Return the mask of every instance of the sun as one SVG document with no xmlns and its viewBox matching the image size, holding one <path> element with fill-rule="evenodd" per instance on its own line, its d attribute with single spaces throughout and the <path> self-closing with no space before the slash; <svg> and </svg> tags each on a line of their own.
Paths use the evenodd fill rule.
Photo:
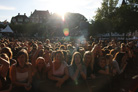
<svg viewBox="0 0 138 92">
<path fill-rule="evenodd" d="M 56 12 L 60 17 L 61 15 L 62 20 L 65 21 L 65 20 L 64 16 L 67 11 L 65 10 L 57 9 Z"/>
<path fill-rule="evenodd" d="M 72 0 L 51 0 L 51 4 L 52 10 L 53 12 L 59 14 L 61 16 L 63 21 L 64 21 L 64 17 L 65 13 L 71 11 L 71 4 L 73 3 Z"/>
</svg>

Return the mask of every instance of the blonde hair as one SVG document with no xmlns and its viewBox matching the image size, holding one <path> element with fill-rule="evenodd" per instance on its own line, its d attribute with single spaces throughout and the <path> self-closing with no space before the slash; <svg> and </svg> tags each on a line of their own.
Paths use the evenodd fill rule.
<svg viewBox="0 0 138 92">
<path fill-rule="evenodd" d="M 43 60 L 46 67 L 45 59 L 42 57 L 38 57 L 36 60 L 36 64 L 35 64 L 37 69 L 38 65 L 38 64 L 40 60 Z"/>
</svg>

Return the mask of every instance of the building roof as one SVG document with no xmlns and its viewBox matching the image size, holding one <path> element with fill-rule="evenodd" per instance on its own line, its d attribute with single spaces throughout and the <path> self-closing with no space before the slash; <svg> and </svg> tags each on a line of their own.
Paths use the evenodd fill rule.
<svg viewBox="0 0 138 92">
<path fill-rule="evenodd" d="M 48 10 L 46 11 L 39 10 L 35 10 L 31 15 L 32 16 L 36 16 L 36 15 L 44 17 L 42 16 L 45 16 L 50 15 Z"/>
<path fill-rule="evenodd" d="M 11 18 L 17 18 L 22 17 L 24 19 L 29 18 L 25 15 L 27 14 L 22 15 L 21 16 L 19 12 L 18 15 L 14 17 Z"/>
</svg>

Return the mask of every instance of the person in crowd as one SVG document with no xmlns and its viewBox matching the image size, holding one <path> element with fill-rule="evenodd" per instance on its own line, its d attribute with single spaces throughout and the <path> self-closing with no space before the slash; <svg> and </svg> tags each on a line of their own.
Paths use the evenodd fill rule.
<svg viewBox="0 0 138 92">
<path fill-rule="evenodd" d="M 94 65 L 94 72 L 95 78 L 93 82 L 93 84 L 97 87 L 99 88 L 95 88 L 96 92 L 100 92 L 105 91 L 103 92 L 108 92 L 109 88 L 110 79 L 109 76 L 109 66 L 107 65 L 106 58 L 104 57 L 100 57 L 98 60 L 98 65 Z"/>
<path fill-rule="evenodd" d="M 117 71 L 116 70 L 116 69 L 113 68 L 113 55 L 109 54 L 105 54 L 107 55 L 105 56 L 107 64 L 109 68 L 109 74 L 112 78 L 113 75 L 114 77 Z"/>
<path fill-rule="evenodd" d="M 29 58 L 32 64 L 33 64 L 31 60 L 34 54 L 38 49 L 38 45 L 35 43 L 33 43 L 32 46 L 32 48 L 30 52 L 29 53 Z"/>
<path fill-rule="evenodd" d="M 48 47 L 52 47 L 49 39 L 46 39 L 46 44 Z"/>
<path fill-rule="evenodd" d="M 107 64 L 106 59 L 105 57 L 100 57 L 98 61 L 98 66 L 94 67 L 94 69 L 96 76 L 107 75 L 109 75 L 109 68 Z"/>
<path fill-rule="evenodd" d="M 19 51 L 16 56 L 17 64 L 12 65 L 10 69 L 10 75 L 11 81 L 13 85 L 13 87 L 12 92 L 23 92 L 30 91 L 32 86 L 31 87 L 32 77 L 32 70 L 31 66 L 32 67 L 30 63 L 28 62 L 29 58 L 28 60 L 28 54 L 26 50 L 24 49 L 23 49 Z"/>
<path fill-rule="evenodd" d="M 72 90 L 70 91 L 77 92 L 75 91 L 87 92 L 89 90 L 87 86 L 86 77 L 87 79 L 86 68 L 84 62 L 83 62 L 81 54 L 78 52 L 74 52 L 73 57 L 72 55 L 71 65 L 69 67 L 69 74 L 71 79 L 70 84 L 71 82 L 70 86 L 72 87 L 73 86 Z"/>
<path fill-rule="evenodd" d="M 34 53 L 33 52 L 31 58 L 32 68 L 33 72 L 36 65 L 34 64 L 36 64 L 36 60 L 39 56 L 42 57 L 43 57 L 44 53 L 44 51 L 43 46 L 39 45 L 38 49 L 35 50 Z"/>
<path fill-rule="evenodd" d="M 72 57 L 69 55 L 69 50 L 63 50 L 64 58 L 64 60 L 69 66 L 71 62 L 71 60 L 70 58 Z"/>
<path fill-rule="evenodd" d="M 82 60 L 82 57 L 80 53 L 79 52 L 75 52 L 73 55 L 70 67 L 69 66 L 69 71 L 71 79 L 74 80 L 74 81 L 79 79 L 80 78 L 84 79 L 85 81 L 86 79 L 86 68 Z"/>
<path fill-rule="evenodd" d="M 126 52 L 126 44 L 125 43 L 121 43 L 121 52 Z"/>
<path fill-rule="evenodd" d="M 86 67 L 87 71 L 87 79 L 93 79 L 95 77 L 93 73 L 93 68 L 94 62 L 92 62 L 92 52 L 91 51 L 87 51 L 84 53 L 83 60 L 83 61 Z"/>
<path fill-rule="evenodd" d="M 90 44 L 88 44 L 87 51 L 91 51 L 92 47 L 92 45 Z"/>
<path fill-rule="evenodd" d="M 12 85 L 8 75 L 8 72 L 10 67 L 9 56 L 8 58 L 7 54 L 3 53 L 2 55 L 1 53 L 0 60 L 0 92 L 10 92 L 12 89 Z"/>
<path fill-rule="evenodd" d="M 59 49 L 61 50 L 65 50 L 65 45 L 60 45 Z"/>
<path fill-rule="evenodd" d="M 117 52 L 119 53 L 116 53 L 115 57 L 113 59 L 113 68 L 116 69 L 117 72 L 115 73 L 119 74 L 123 73 L 124 69 L 125 70 L 127 63 L 126 61 L 127 57 L 126 53 L 121 52 Z"/>
<path fill-rule="evenodd" d="M 51 58 L 52 51 L 50 51 L 49 47 L 45 47 L 45 48 L 43 56 L 45 60 L 46 65 L 49 71 L 52 67 L 52 56 Z"/>
<path fill-rule="evenodd" d="M 45 80 L 47 76 L 46 77 L 46 72 L 49 71 L 45 68 L 48 68 L 46 66 L 45 59 L 42 57 L 38 57 L 36 60 L 36 67 L 34 72 L 33 73 L 35 79 L 38 80 Z"/>
<path fill-rule="evenodd" d="M 99 57 L 103 55 L 101 48 L 101 45 L 99 44 L 95 44 L 91 51 L 92 53 L 93 61 L 96 62 L 97 62 L 98 58 Z"/>
<path fill-rule="evenodd" d="M 1 53 L 6 53 L 8 55 L 10 62 L 10 66 L 16 63 L 17 63 L 15 59 L 11 58 L 13 57 L 13 52 L 12 54 L 11 48 L 7 47 L 3 47 L 5 48 L 2 48 Z"/>
<path fill-rule="evenodd" d="M 46 63 L 44 58 L 42 57 L 38 57 L 36 60 L 36 66 L 34 71 L 33 72 L 33 81 L 32 85 L 33 83 L 33 88 L 35 92 L 38 92 L 39 90 L 39 92 L 43 90 L 42 86 L 43 86 L 44 83 L 48 83 L 46 81 L 47 78 L 48 80 L 48 76 L 49 66 L 46 66 Z"/>
<path fill-rule="evenodd" d="M 48 78 L 54 81 L 56 81 L 56 87 L 59 87 L 60 88 L 65 82 L 69 77 L 68 69 L 67 66 L 68 66 L 66 62 L 64 60 L 64 55 L 62 51 L 56 51 L 55 54 L 54 61 L 52 63 L 52 69 L 50 70 L 48 74 Z"/>
<path fill-rule="evenodd" d="M 101 44 L 95 44 L 91 51 L 92 53 L 92 58 L 93 68 L 96 67 L 100 66 L 98 64 L 98 62 L 99 58 L 103 55 L 100 45 Z M 95 71 L 93 71 L 94 73 L 95 75 Z"/>
</svg>

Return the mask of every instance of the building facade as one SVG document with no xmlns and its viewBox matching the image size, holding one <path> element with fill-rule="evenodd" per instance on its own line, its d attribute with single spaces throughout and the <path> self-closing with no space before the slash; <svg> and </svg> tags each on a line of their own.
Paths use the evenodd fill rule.
<svg viewBox="0 0 138 92">
<path fill-rule="evenodd" d="M 50 14 L 48 10 L 46 11 L 35 10 L 32 14 L 31 12 L 30 21 L 30 22 L 35 23 L 42 23 L 47 22 L 50 16 Z"/>
<path fill-rule="evenodd" d="M 25 13 L 23 14 L 25 15 L 20 15 L 20 13 L 18 13 L 18 15 L 14 17 L 12 17 L 11 22 L 13 24 L 24 24 L 29 22 L 30 21 L 28 17 L 27 17 Z"/>
</svg>

